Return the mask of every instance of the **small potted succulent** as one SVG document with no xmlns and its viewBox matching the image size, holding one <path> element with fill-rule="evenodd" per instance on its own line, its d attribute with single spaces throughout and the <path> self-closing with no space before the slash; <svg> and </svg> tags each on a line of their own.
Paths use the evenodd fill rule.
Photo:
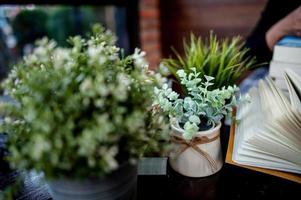
<svg viewBox="0 0 301 200">
<path fill-rule="evenodd" d="M 214 78 L 210 76 L 205 76 L 201 78 L 201 73 L 197 72 L 196 68 L 192 68 L 188 74 L 183 69 L 176 72 L 182 86 L 187 91 L 187 95 L 183 98 L 165 84 L 160 88 L 155 88 L 156 100 L 156 104 L 160 106 L 165 113 L 169 115 L 172 129 L 171 135 L 172 149 L 169 159 L 169 163 L 173 169 L 183 175 L 191 177 L 204 177 L 215 173 L 220 170 L 223 165 L 220 142 L 220 135 L 221 119 L 225 116 L 231 114 L 233 107 L 238 103 L 234 93 L 239 90 L 235 85 L 214 89 Z"/>
<path fill-rule="evenodd" d="M 164 121 L 162 115 L 151 109 L 154 86 L 160 85 L 160 75 L 149 72 L 143 57 L 144 53 L 137 49 L 134 54 L 125 57 L 121 50 L 115 46 L 115 36 L 98 25 L 94 27 L 94 34 L 88 39 L 84 39 L 78 36 L 71 38 L 69 48 L 58 47 L 55 42 L 47 39 L 42 39 L 32 53 L 13 68 L 3 85 L 6 92 L 13 99 L 12 103 L 1 105 L 1 113 L 6 116 L 0 126 L 2 132 L 6 132 L 8 136 L 7 147 L 9 151 L 7 158 L 12 168 L 19 170 L 42 172 L 48 183 L 50 192 L 55 200 L 68 199 L 131 199 L 135 193 L 137 171 L 136 164 L 137 159 L 146 153 L 153 153 L 160 152 L 164 146 L 160 142 L 164 142 L 166 138 L 164 132 L 168 126 Z"/>
</svg>

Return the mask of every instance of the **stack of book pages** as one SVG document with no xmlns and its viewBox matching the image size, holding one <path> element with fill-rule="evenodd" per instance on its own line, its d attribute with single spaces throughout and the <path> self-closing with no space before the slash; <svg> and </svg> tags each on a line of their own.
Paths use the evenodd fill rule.
<svg viewBox="0 0 301 200">
<path fill-rule="evenodd" d="M 288 69 L 284 71 L 284 78 L 288 93 L 283 92 L 271 79 L 261 80 L 257 88 L 252 88 L 249 92 L 250 98 L 250 102 L 244 102 L 237 108 L 237 118 L 239 121 L 235 128 L 235 132 L 232 156 L 232 161 L 240 165 L 257 167 L 299 174 L 301 174 L 301 78 L 293 71 Z"/>
<path fill-rule="evenodd" d="M 292 70 L 300 76 L 301 76 L 301 38 L 292 36 L 286 36 L 275 45 L 273 52 L 273 57 L 271 62 L 270 63 L 269 72 L 269 76 L 273 79 L 275 83 L 280 89 L 285 90 L 287 89 L 284 77 L 284 70 L 286 69 L 290 69 Z"/>
</svg>

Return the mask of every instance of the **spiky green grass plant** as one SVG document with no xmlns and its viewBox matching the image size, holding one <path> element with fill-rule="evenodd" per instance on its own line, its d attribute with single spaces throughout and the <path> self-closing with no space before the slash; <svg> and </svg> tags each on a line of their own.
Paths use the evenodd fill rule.
<svg viewBox="0 0 301 200">
<path fill-rule="evenodd" d="M 256 61 L 255 57 L 246 57 L 248 50 L 241 41 L 241 37 L 237 36 L 230 39 L 228 38 L 222 40 L 218 40 L 216 35 L 211 32 L 209 38 L 204 40 L 200 37 L 197 37 L 193 34 L 191 34 L 189 43 L 184 38 L 183 46 L 184 50 L 184 54 L 180 55 L 177 50 L 173 49 L 175 56 L 174 58 L 163 59 L 162 64 L 169 69 L 169 70 L 177 79 L 179 83 L 179 76 L 176 74 L 177 70 L 182 69 L 187 73 L 189 73 L 193 67 L 197 69 L 195 70 L 203 76 L 205 75 L 210 76 L 215 78 L 215 82 L 212 89 L 221 88 L 222 86 L 226 86 L 233 85 L 244 72 L 254 66 Z"/>
</svg>

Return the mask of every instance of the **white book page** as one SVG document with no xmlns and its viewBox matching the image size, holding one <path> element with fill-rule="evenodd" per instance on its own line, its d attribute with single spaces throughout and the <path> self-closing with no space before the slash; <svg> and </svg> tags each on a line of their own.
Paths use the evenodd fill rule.
<svg viewBox="0 0 301 200">
<path fill-rule="evenodd" d="M 296 73 L 300 75 L 301 73 L 301 63 L 293 63 L 281 62 L 273 61 L 273 59 L 270 63 L 269 68 L 269 75 L 274 78 L 283 79 L 285 69 L 290 69 L 294 71 Z"/>
<path fill-rule="evenodd" d="M 267 151 L 267 149 L 259 150 L 261 149 L 257 147 L 259 145 L 255 146 L 246 142 L 242 142 L 244 143 L 239 147 L 240 151 L 235 152 L 237 153 L 236 158 L 233 157 L 233 160 L 238 163 L 248 165 L 273 169 L 283 170 L 286 171 L 298 173 L 301 173 L 301 167 L 298 165 L 294 163 L 284 159 L 277 157 L 276 153 Z M 268 139 L 267 144 L 268 145 L 263 145 L 265 146 L 270 145 L 271 147 L 269 140 Z M 249 140 L 253 140 L 252 136 Z M 255 137 L 253 138 L 257 138 L 259 137 Z"/>
<path fill-rule="evenodd" d="M 296 164 L 300 166 L 300 170 L 301 168 L 301 159 L 300 152 L 297 151 L 293 149 L 288 145 L 286 144 L 280 143 L 276 140 L 272 140 L 271 138 L 267 136 L 264 131 L 268 131 L 271 132 L 271 128 L 266 130 L 262 130 L 261 134 L 259 134 L 255 139 L 255 137 L 247 142 L 251 144 L 258 149 L 270 154 L 276 157 Z"/>
<path fill-rule="evenodd" d="M 261 121 L 257 116 L 252 114 L 253 112 L 257 113 L 260 112 L 260 107 L 255 105 L 259 104 L 258 92 L 256 88 L 252 88 L 249 93 L 251 100 L 251 102 L 242 102 L 239 106 L 237 112 L 237 118 L 239 122 L 236 127 L 236 131 L 233 149 L 233 160 L 235 160 L 237 155 L 243 150 L 239 148 L 242 144 L 242 142 L 248 138 L 252 137 L 257 131 L 258 127 L 262 126 L 261 125 L 260 123 Z M 258 126 L 254 126 L 255 122 Z M 245 127 L 249 127 L 246 130 Z M 253 110 L 256 109 L 258 110 Z"/>
<path fill-rule="evenodd" d="M 286 71 L 285 71 L 284 75 L 289 93 L 290 101 L 291 101 L 292 109 L 297 110 L 301 112 L 301 99 L 299 98 L 297 93 L 292 82 L 291 82 L 292 80 L 290 79 L 288 74 L 291 73 Z"/>
<path fill-rule="evenodd" d="M 251 155 L 256 154 L 256 151 L 253 152 L 249 152 L 253 150 L 247 150 L 240 147 L 244 147 L 244 145 L 245 141 L 251 138 L 263 127 L 263 123 L 264 119 L 262 119 L 263 115 L 254 115 L 254 113 L 261 113 L 260 100 L 257 88 L 252 88 L 249 92 L 250 97 L 252 102 L 248 103 L 249 102 L 243 102 L 241 106 L 240 105 L 237 111 L 237 119 L 241 119 L 239 123 L 236 127 L 236 131 L 233 150 L 233 154 L 232 156 L 233 160 L 238 162 L 242 160 L 250 161 L 248 157 L 249 156 L 244 157 L 241 155 Z"/>
<path fill-rule="evenodd" d="M 251 97 L 251 103 L 247 104 L 245 103 L 240 106 L 237 111 L 238 119 L 241 119 L 240 123 L 236 126 L 236 131 L 233 150 L 233 161 L 242 164 L 253 166 L 262 167 L 292 172 L 301 173 L 301 123 L 300 112 L 293 109 L 287 97 L 268 79 L 267 83 L 260 81 L 258 89 L 251 89 L 249 93 Z"/>
<path fill-rule="evenodd" d="M 243 143 L 237 156 L 233 160 L 238 163 L 253 166 L 262 167 L 281 170 L 298 173 L 301 173 L 301 171 L 300 166 L 293 163 L 277 157 L 277 156 L 266 151 L 267 150 L 263 151 L 259 149 L 255 146 L 247 143 L 246 141 L 245 143 Z"/>
<path fill-rule="evenodd" d="M 284 113 L 291 109 L 291 105 L 289 101 L 282 91 L 277 87 L 275 86 L 274 82 L 270 79 L 268 77 L 267 82 L 268 83 L 261 82 L 260 86 L 259 84 L 260 98 L 263 98 L 262 102 L 266 103 L 265 104 L 264 107 L 268 107 L 273 110 L 275 109 L 279 109 L 282 111 L 278 114 Z M 273 104 L 272 106 L 270 103 L 271 101 Z M 260 92 L 263 91 L 263 93 Z"/>
<path fill-rule="evenodd" d="M 253 146 L 249 144 L 245 144 L 243 148 L 247 149 L 248 150 L 248 154 L 241 154 L 239 155 L 239 159 L 234 162 L 236 162 L 240 164 L 248 165 L 258 167 L 262 167 L 271 169 L 275 169 L 285 171 L 297 173 L 301 173 L 301 171 L 300 166 L 282 159 L 269 154 L 263 151 L 258 150 L 257 147 L 253 147 Z"/>
<path fill-rule="evenodd" d="M 284 120 L 284 114 L 286 117 L 285 122 L 288 123 L 287 127 L 289 126 L 298 127 L 299 130 L 301 126 L 301 113 L 299 112 L 295 112 L 286 96 L 284 94 L 279 88 L 277 88 L 271 80 L 268 80 L 267 84 L 263 82 L 262 81 L 259 85 L 259 93 L 262 104 L 262 111 L 266 118 L 277 123 L 278 123 L 279 119 Z"/>
</svg>

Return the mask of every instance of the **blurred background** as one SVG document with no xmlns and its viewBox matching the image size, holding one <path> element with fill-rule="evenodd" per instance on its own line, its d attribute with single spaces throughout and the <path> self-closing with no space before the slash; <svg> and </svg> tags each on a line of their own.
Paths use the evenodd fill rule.
<svg viewBox="0 0 301 200">
<path fill-rule="evenodd" d="M 137 45 L 147 53 L 147 58 L 150 63 L 151 69 L 155 69 L 158 65 L 162 57 L 168 57 L 172 54 L 171 47 L 177 48 L 181 53 L 183 38 L 188 38 L 191 32 L 204 37 L 208 36 L 211 29 L 220 38 L 228 37 L 240 35 L 245 39 L 255 26 L 261 12 L 264 8 L 266 0 L 154 0 L 111 0 L 95 1 L 85 0 L 77 1 L 76 5 L 71 3 L 47 1 L 38 4 L 28 0 L 22 1 L 13 0 L 11 1 L 1 1 L 0 8 L 0 78 L 3 78 L 11 66 L 17 62 L 23 56 L 31 52 L 34 44 L 34 41 L 45 36 L 56 40 L 60 46 L 64 46 L 68 45 L 65 41 L 69 36 L 78 35 L 86 36 L 89 31 L 92 24 L 96 22 L 100 23 L 114 32 L 118 38 L 118 46 L 124 48 L 126 53 L 131 53 Z"/>
</svg>

